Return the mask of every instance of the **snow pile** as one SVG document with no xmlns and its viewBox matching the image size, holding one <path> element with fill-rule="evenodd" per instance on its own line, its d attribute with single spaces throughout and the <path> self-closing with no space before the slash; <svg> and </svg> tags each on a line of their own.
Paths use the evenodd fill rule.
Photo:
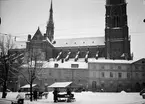
<svg viewBox="0 0 145 104">
<path fill-rule="evenodd" d="M 123 94 L 127 93 L 124 91 L 119 92 L 122 94 Z"/>
</svg>

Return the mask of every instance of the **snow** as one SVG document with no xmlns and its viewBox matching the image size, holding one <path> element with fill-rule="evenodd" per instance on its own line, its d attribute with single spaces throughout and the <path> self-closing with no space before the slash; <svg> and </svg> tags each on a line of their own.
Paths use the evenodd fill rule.
<svg viewBox="0 0 145 104">
<path fill-rule="evenodd" d="M 119 93 L 113 93 L 97 92 L 88 92 L 74 93 L 74 94 L 76 101 L 74 102 L 71 103 L 73 104 L 90 104 L 88 103 L 95 104 L 145 104 L 145 99 L 141 98 L 143 97 L 138 94 L 140 93 L 127 93 L 123 91 Z M 30 102 L 29 100 L 25 100 L 25 104 L 54 104 L 53 100 L 53 96 L 52 92 L 49 92 L 48 98 L 47 99 L 43 98 L 42 99 L 38 99 L 38 101 L 36 101 Z M 7 96 L 7 99 L 15 99 L 16 95 L 18 94 L 17 92 L 15 93 L 9 92 Z M 60 104 L 67 104 L 67 102 L 60 102 Z M 0 100 L 0 104 L 9 104 L 7 103 L 1 103 L 1 98 Z M 0 94 L 1 96 L 1 92 Z"/>
<path fill-rule="evenodd" d="M 73 60 L 69 60 L 71 61 L 67 61 L 63 63 L 60 61 L 51 61 L 46 63 L 41 67 L 46 68 L 54 68 L 54 64 L 58 64 L 58 67 L 56 68 L 72 68 L 71 65 L 74 64 L 78 64 L 78 68 L 83 69 L 87 69 L 88 67 L 88 63 L 84 62 L 78 62 L 80 61 L 76 62 Z M 73 69 L 75 69 L 74 67 Z"/>
<path fill-rule="evenodd" d="M 30 88 L 30 84 L 28 84 L 21 87 L 22 88 Z M 38 84 L 32 84 L 32 87 L 36 86 Z"/>
<path fill-rule="evenodd" d="M 54 87 L 52 88 L 60 87 L 58 88 L 62 87 L 62 88 L 66 87 L 72 83 L 73 82 L 56 82 L 51 85 L 47 87 Z"/>
</svg>

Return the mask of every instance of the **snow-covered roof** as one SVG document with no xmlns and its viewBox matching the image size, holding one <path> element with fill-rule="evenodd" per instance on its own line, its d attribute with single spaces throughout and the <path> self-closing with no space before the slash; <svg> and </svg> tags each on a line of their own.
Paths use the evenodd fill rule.
<svg viewBox="0 0 145 104">
<path fill-rule="evenodd" d="M 72 82 L 56 82 L 51 85 L 47 87 L 57 88 L 55 87 L 61 88 L 59 87 L 64 88 L 70 85 Z"/>
<path fill-rule="evenodd" d="M 88 38 L 78 38 L 64 39 L 58 39 L 54 40 L 56 41 L 54 45 L 53 43 L 54 47 L 68 47 L 83 46 L 94 46 L 101 45 L 105 45 L 104 41 L 105 43 L 105 41 L 104 37 L 90 37 Z"/>
<path fill-rule="evenodd" d="M 22 88 L 30 88 L 30 84 L 27 84 L 21 87 Z M 32 87 L 36 86 L 38 84 L 32 84 Z"/>
<path fill-rule="evenodd" d="M 22 49 L 26 48 L 26 41 L 16 41 L 15 40 L 13 49 Z"/>
<path fill-rule="evenodd" d="M 88 63 L 84 62 L 85 61 L 81 62 L 79 61 L 75 62 L 74 60 L 64 61 L 62 64 L 61 60 L 59 61 L 51 61 L 45 63 L 45 65 L 44 63 L 42 67 L 45 68 L 73 68 L 86 69 L 88 68 Z M 72 65 L 78 65 L 78 67 L 72 67 Z M 58 65 L 59 66 L 55 67 L 56 63 Z"/>
<path fill-rule="evenodd" d="M 24 64 L 20 67 L 26 68 L 24 67 L 34 67 L 35 65 L 35 61 L 32 61 L 26 64 Z M 36 67 L 40 66 L 40 67 L 44 65 L 44 64 L 48 62 L 46 61 L 37 61 L 37 65 L 39 65 Z"/>
<path fill-rule="evenodd" d="M 97 60 L 94 58 L 89 58 L 88 61 L 88 63 L 115 63 L 126 64 L 130 64 L 134 62 L 136 60 L 114 60 L 101 58 Z"/>
</svg>

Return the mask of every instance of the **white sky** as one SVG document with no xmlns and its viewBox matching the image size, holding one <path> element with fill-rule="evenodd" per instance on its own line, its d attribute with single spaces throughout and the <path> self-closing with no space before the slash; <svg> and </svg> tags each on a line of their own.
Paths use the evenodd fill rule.
<svg viewBox="0 0 145 104">
<path fill-rule="evenodd" d="M 90 37 L 105 36 L 104 32 L 105 26 L 105 0 L 53 0 L 53 5 L 55 29 L 55 38 L 67 38 L 86 37 Z M 29 34 L 34 35 L 39 25 L 39 27 L 43 34 L 46 30 L 46 24 L 47 22 L 49 17 L 49 13 L 50 5 L 51 0 L 0 0 L 0 16 L 2 19 L 0 27 L 0 33 L 12 34 L 13 36 L 17 36 L 17 39 L 22 39 L 27 38 L 28 33 Z M 134 54 L 135 59 L 136 58 L 141 58 L 145 57 L 145 45 L 144 47 L 145 41 L 144 42 L 145 36 L 145 23 L 143 23 L 143 19 L 145 18 L 145 5 L 143 4 L 143 0 L 127 0 L 128 5 L 127 6 L 128 23 L 129 29 L 129 35 L 131 35 L 131 50 Z"/>
</svg>

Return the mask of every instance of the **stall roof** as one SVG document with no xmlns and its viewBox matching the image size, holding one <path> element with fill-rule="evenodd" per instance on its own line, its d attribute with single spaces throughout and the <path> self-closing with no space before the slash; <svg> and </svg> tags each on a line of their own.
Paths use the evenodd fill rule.
<svg viewBox="0 0 145 104">
<path fill-rule="evenodd" d="M 21 87 L 22 88 L 30 88 L 30 84 L 28 84 Z M 32 84 L 32 87 L 36 86 L 38 84 Z"/>
<path fill-rule="evenodd" d="M 72 82 L 56 82 L 51 85 L 47 87 L 58 88 L 64 88 L 70 85 Z"/>
</svg>

